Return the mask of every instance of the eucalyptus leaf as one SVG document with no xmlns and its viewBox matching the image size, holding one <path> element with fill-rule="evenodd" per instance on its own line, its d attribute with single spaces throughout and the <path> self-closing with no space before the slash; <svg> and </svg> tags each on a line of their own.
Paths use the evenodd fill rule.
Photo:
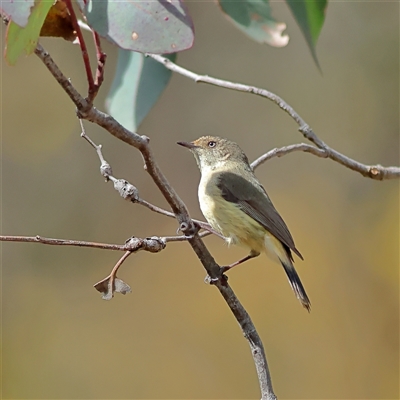
<svg viewBox="0 0 400 400">
<path fill-rule="evenodd" d="M 286 46 L 289 40 L 289 36 L 282 33 L 286 28 L 286 24 L 282 22 L 277 22 L 272 16 L 269 0 L 246 0 L 240 1 L 222 0 L 218 0 L 221 9 L 233 24 L 254 40 L 260 43 L 265 43 L 275 47 L 281 47 Z"/>
<path fill-rule="evenodd" d="M 5 58 L 10 65 L 15 65 L 19 56 L 24 52 L 28 55 L 34 52 L 40 33 L 42 27 L 48 12 L 52 5 L 52 1 L 44 0 L 37 0 L 29 17 L 27 25 L 23 28 L 12 21 L 8 24 L 6 38 L 6 43 Z"/>
<path fill-rule="evenodd" d="M 320 68 L 316 52 L 316 44 L 324 22 L 327 4 L 327 0 L 286 0 L 289 7 L 304 36 L 309 47 L 314 60 L 319 69 Z"/>
<path fill-rule="evenodd" d="M 193 45 L 194 35 L 193 23 L 184 3 L 180 0 L 134 1 L 102 0 L 89 0 L 85 3 L 81 0 L 78 3 L 83 11 L 89 26 L 101 36 L 123 49 L 136 51 L 145 53 L 168 54 L 188 49 Z"/>
<path fill-rule="evenodd" d="M 138 127 L 154 105 L 168 83 L 171 75 L 171 71 L 167 70 L 164 66 L 140 53 L 120 49 L 118 55 L 117 68 L 110 92 L 107 97 L 106 102 L 107 111 L 126 128 L 132 131 L 136 131 Z M 175 53 L 167 57 L 173 61 L 177 58 Z"/>
<path fill-rule="evenodd" d="M 25 27 L 28 23 L 28 19 L 31 13 L 31 9 L 34 5 L 34 0 L 21 0 L 17 1 L 11 0 L 0 0 L 0 8 L 1 14 L 4 14 L 16 24 L 21 27 Z"/>
</svg>

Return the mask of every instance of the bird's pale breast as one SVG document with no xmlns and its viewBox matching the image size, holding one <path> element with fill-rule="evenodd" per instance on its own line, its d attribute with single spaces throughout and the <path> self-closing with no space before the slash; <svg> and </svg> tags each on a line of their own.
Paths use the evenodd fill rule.
<svg viewBox="0 0 400 400">
<path fill-rule="evenodd" d="M 241 210 L 238 205 L 227 201 L 222 198 L 220 190 L 217 187 L 211 180 L 202 179 L 200 183 L 198 192 L 200 207 L 203 214 L 210 225 L 224 236 L 229 244 L 239 244 L 257 252 L 261 252 L 265 251 L 265 240 L 266 230 L 256 221 Z"/>
</svg>

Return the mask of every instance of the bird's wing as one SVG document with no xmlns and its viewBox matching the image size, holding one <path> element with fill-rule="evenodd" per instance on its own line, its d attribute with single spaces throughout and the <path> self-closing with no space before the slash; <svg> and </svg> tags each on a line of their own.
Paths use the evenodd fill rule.
<svg viewBox="0 0 400 400">
<path fill-rule="evenodd" d="M 296 248 L 292 237 L 285 223 L 271 202 L 263 187 L 259 184 L 256 186 L 248 180 L 241 176 L 231 172 L 218 172 L 217 186 L 221 191 L 221 195 L 225 200 L 236 204 L 248 215 L 255 220 L 286 246 L 295 253 L 303 260 L 302 254 Z"/>
</svg>

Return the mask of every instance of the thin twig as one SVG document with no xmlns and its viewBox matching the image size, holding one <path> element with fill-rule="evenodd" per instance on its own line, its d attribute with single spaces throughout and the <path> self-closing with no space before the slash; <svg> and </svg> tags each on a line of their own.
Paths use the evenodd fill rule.
<svg viewBox="0 0 400 400">
<path fill-rule="evenodd" d="M 155 236 L 148 238 L 139 238 L 135 237 L 131 238 L 123 245 L 111 244 L 83 241 L 64 239 L 49 238 L 37 235 L 38 236 L 22 236 L 0 235 L 0 241 L 13 242 L 40 243 L 49 245 L 86 247 L 109 250 L 126 251 L 134 252 L 141 250 L 152 252 L 158 252 L 165 248 L 165 243 L 179 241 L 188 240 L 189 238 L 185 236 L 173 236 L 159 237 Z"/>
<path fill-rule="evenodd" d="M 110 180 L 113 175 L 112 170 L 110 165 L 105 159 L 102 153 L 102 145 L 96 145 L 86 133 L 85 130 L 82 119 L 79 119 L 80 125 L 82 130 L 81 133 L 81 137 L 85 139 L 96 151 L 101 163 L 100 170 L 101 174 L 106 178 L 106 181 Z"/>
<path fill-rule="evenodd" d="M 90 100 L 92 94 L 94 90 L 94 81 L 92 72 L 88 53 L 85 41 L 81 30 L 74 10 L 73 5 L 71 0 L 66 0 L 67 7 L 70 14 L 73 28 L 76 32 L 79 43 L 81 50 L 85 68 L 86 73 L 88 82 L 88 97 Z"/>
<path fill-rule="evenodd" d="M 269 151 L 261 156 L 251 163 L 251 166 L 254 170 L 262 164 L 274 157 L 281 157 L 287 154 L 297 151 L 307 152 L 315 155 L 322 158 L 327 158 L 328 154 L 323 150 L 316 147 L 308 144 L 301 143 L 299 144 L 295 144 L 279 148 L 275 148 Z"/>
<path fill-rule="evenodd" d="M 0 241 L 9 242 L 15 242 L 36 243 L 61 246 L 71 246 L 95 248 L 100 249 L 122 251 L 129 251 L 134 252 L 138 250 L 143 250 L 152 252 L 156 249 L 162 250 L 161 246 L 155 242 L 163 242 L 165 243 L 183 241 L 187 241 L 190 237 L 183 235 L 157 237 L 155 236 L 143 239 L 135 237 L 133 241 L 129 240 L 123 245 L 82 241 L 66 239 L 49 238 L 37 235 L 38 236 L 22 236 L 0 235 Z M 198 234 L 201 238 L 210 234 L 208 231 L 204 231 Z"/>
<path fill-rule="evenodd" d="M 114 286 L 114 282 L 116 277 L 116 274 L 118 270 L 122 264 L 132 253 L 131 251 L 127 251 L 119 260 L 114 267 L 111 272 L 109 276 L 110 280 L 110 283 L 112 287 Z"/>
<path fill-rule="evenodd" d="M 177 236 L 166 236 L 162 238 L 167 242 L 177 242 L 186 241 L 190 239 L 190 237 L 184 235 L 181 235 Z M 203 231 L 198 233 L 199 237 L 203 238 L 204 237 L 209 235 L 213 233 L 209 231 Z"/>
<path fill-rule="evenodd" d="M 37 235 L 32 237 L 24 236 L 20 236 L 0 235 L 0 241 L 17 242 L 31 242 L 52 245 L 62 246 L 63 245 L 67 246 L 90 247 L 99 249 L 114 250 L 125 251 L 129 250 L 128 246 L 126 245 L 109 244 L 92 242 L 72 240 L 48 238 Z"/>
<path fill-rule="evenodd" d="M 89 93 L 89 101 L 92 102 L 96 96 L 104 80 L 104 69 L 107 55 L 102 51 L 101 42 L 100 38 L 97 32 L 93 31 L 93 36 L 96 49 L 97 64 L 96 73 L 94 81 L 94 87 L 92 93 Z"/>
<path fill-rule="evenodd" d="M 136 202 L 141 205 L 151 210 L 162 215 L 170 217 L 175 218 L 175 215 L 171 212 L 154 205 L 143 199 L 139 198 L 137 198 Z M 218 232 L 213 229 L 209 224 L 203 221 L 195 219 L 191 220 L 200 227 L 200 228 L 205 230 L 219 237 L 225 241 L 225 237 Z"/>
<path fill-rule="evenodd" d="M 358 172 L 365 177 L 377 180 L 394 179 L 400 177 L 400 167 L 394 166 L 388 167 L 384 167 L 380 165 L 366 165 L 361 163 L 346 156 L 331 148 L 316 135 L 311 128 L 292 107 L 279 96 L 267 90 L 251 86 L 215 78 L 205 75 L 200 75 L 186 69 L 174 63 L 165 57 L 153 54 L 146 54 L 151 58 L 164 65 L 167 69 L 189 78 L 197 82 L 201 82 L 233 90 L 250 93 L 266 98 L 276 103 L 279 107 L 290 115 L 299 126 L 299 130 L 305 138 L 309 140 L 326 153 L 326 157 L 331 159 L 352 170 Z M 307 150 L 301 150 L 319 156 L 322 154 Z"/>
</svg>

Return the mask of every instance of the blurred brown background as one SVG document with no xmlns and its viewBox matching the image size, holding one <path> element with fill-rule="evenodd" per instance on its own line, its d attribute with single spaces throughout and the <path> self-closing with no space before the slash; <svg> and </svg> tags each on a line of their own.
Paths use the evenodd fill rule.
<svg viewBox="0 0 400 400">
<path fill-rule="evenodd" d="M 108 398 L 259 398 L 259 388 L 249 349 L 232 315 L 215 288 L 203 284 L 204 270 L 187 243 L 173 243 L 157 255 L 141 252 L 129 258 L 118 275 L 131 285 L 134 293 L 105 302 L 91 285 L 106 276 L 121 254 L 109 251 L 18 243 L 2 243 L 2 270 L 3 398 Z M 266 349 L 275 391 L 279 398 L 328 399 L 393 399 L 399 396 L 399 181 L 374 182 L 333 162 L 297 152 L 261 166 L 256 172 L 289 226 L 305 261 L 295 263 L 313 304 L 310 316 L 299 304 L 289 286 L 282 268 L 263 256 L 229 273 L 229 282 L 254 321 Z M 273 3 L 275 18 L 287 22 L 291 40 L 287 48 L 275 49 L 252 42 L 225 20 L 213 2 L 188 2 L 197 29 L 194 48 L 178 55 L 178 63 L 197 72 L 270 89 L 287 100 L 328 144 L 347 155 L 367 164 L 399 165 L 399 3 L 393 3 L 330 2 L 317 51 L 324 74 L 318 72 L 297 27 L 285 4 Z M 80 131 L 71 102 L 36 56 L 21 58 L 14 69 L 2 63 L 2 233 L 12 235 L 37 235 L 121 244 L 130 236 L 170 235 L 176 232 L 177 222 L 123 201 L 99 173 L 99 162 L 93 149 L 79 137 Z M 193 82 L 175 74 L 164 94 L 138 131 L 151 137 L 152 147 L 166 176 L 189 207 L 192 217 L 201 218 L 197 198 L 199 175 L 193 156 L 175 144 L 179 140 L 192 140 L 204 134 L 217 134 L 237 141 L 252 160 L 271 148 L 304 141 L 293 121 L 275 105 L 265 99 Z M 92 139 L 101 144 L 115 174 L 137 185 L 142 197 L 162 207 L 167 205 L 144 170 L 140 154 L 95 125 L 85 124 Z M 68 77 L 84 93 L 85 83 L 79 48 L 61 40 L 49 39 L 41 41 Z M 220 264 L 227 264 L 246 254 L 242 248 L 228 248 L 217 237 L 207 237 L 205 242 Z M 116 49 L 105 44 L 108 55 L 106 81 L 96 104 L 101 110 L 115 67 Z"/>
</svg>

